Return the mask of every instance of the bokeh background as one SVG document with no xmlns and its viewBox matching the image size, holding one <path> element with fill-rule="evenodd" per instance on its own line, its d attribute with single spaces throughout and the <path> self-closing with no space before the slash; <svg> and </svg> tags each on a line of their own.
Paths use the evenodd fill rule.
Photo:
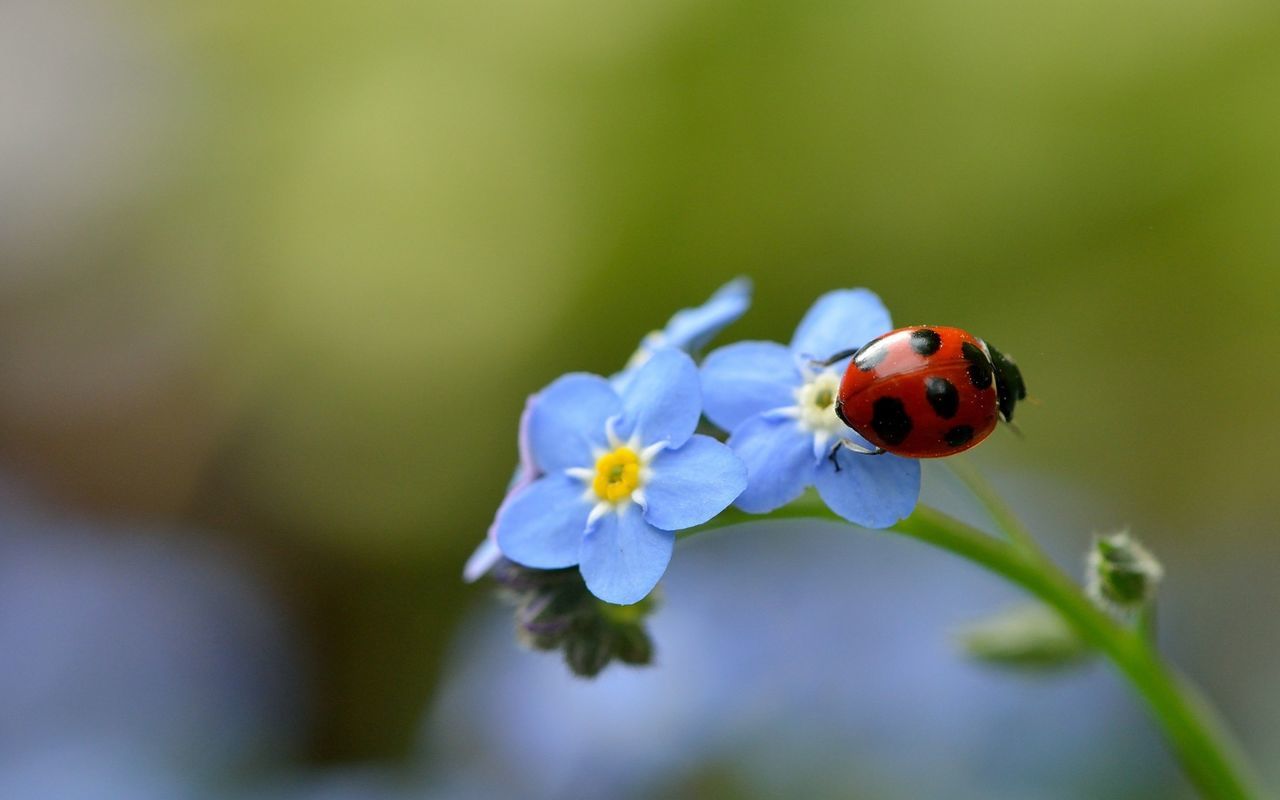
<svg viewBox="0 0 1280 800">
<path fill-rule="evenodd" d="M 889 537 L 818 526 L 756 529 L 703 537 L 678 551 L 656 626 L 659 666 L 575 683 L 552 657 L 519 650 L 499 602 L 459 577 L 509 478 L 522 398 L 566 370 L 616 371 L 644 334 L 737 274 L 755 279 L 755 307 L 722 338 L 786 339 L 813 297 L 833 287 L 870 286 L 903 322 L 963 325 L 1017 356 L 1036 400 L 1019 413 L 1024 438 L 999 433 L 973 455 L 1072 570 L 1092 533 L 1129 526 L 1165 560 L 1164 647 L 1217 704 L 1270 784 L 1280 786 L 1280 540 L 1276 536 L 1280 305 L 1280 6 L 1264 0 L 1008 3 L 657 0 L 645 3 L 366 0 L 360 3 L 7 0 L 0 8 L 0 795 L 17 798 L 230 797 L 1184 797 L 1190 793 L 1142 710 L 1102 665 L 1051 678 L 1007 675 L 962 660 L 947 637 L 952 627 L 1018 597 L 968 566 Z M 929 471 L 929 496 L 962 503 L 943 471 Z"/>
</svg>

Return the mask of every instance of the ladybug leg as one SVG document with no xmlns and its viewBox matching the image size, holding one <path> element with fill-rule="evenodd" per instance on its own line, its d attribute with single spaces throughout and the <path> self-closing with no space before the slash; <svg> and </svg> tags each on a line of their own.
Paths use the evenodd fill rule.
<svg viewBox="0 0 1280 800">
<path fill-rule="evenodd" d="M 812 367 L 823 368 L 828 367 L 838 362 L 855 355 L 861 348 L 851 348 L 842 350 L 826 359 L 811 359 L 809 363 Z"/>
<path fill-rule="evenodd" d="M 846 449 L 856 454 L 861 455 L 875 456 L 885 454 L 887 451 L 882 448 L 877 448 L 870 450 L 863 448 L 844 439 L 839 439 L 831 448 L 827 458 L 831 461 L 837 472 L 842 471 L 836 456 L 841 449 Z"/>
<path fill-rule="evenodd" d="M 873 456 L 885 454 L 888 451 L 883 448 L 877 447 L 873 449 L 866 449 L 847 440 L 840 439 L 836 447 L 846 449 L 856 454 Z"/>
</svg>

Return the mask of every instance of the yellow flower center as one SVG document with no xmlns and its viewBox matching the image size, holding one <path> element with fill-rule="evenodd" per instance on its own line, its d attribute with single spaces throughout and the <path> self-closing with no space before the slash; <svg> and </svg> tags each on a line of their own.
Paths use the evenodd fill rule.
<svg viewBox="0 0 1280 800">
<path fill-rule="evenodd" d="M 602 455 L 596 461 L 594 479 L 592 483 L 593 490 L 599 499 L 612 503 L 628 498 L 640 485 L 640 458 L 630 447 L 621 446 Z"/>
</svg>

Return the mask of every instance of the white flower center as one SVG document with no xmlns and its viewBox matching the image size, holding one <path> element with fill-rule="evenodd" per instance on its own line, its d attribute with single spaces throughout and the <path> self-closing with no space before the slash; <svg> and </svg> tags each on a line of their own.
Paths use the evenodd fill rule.
<svg viewBox="0 0 1280 800">
<path fill-rule="evenodd" d="M 841 433 L 847 428 L 835 413 L 835 404 L 838 394 L 841 378 L 835 372 L 828 370 L 815 375 L 806 383 L 795 390 L 796 406 L 796 417 L 803 428 L 816 434 L 828 436 Z"/>
</svg>

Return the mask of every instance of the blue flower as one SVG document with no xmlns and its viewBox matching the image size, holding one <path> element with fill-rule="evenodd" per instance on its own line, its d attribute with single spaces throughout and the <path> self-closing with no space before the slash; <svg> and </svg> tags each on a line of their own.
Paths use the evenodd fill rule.
<svg viewBox="0 0 1280 800">
<path fill-rule="evenodd" d="M 626 368 L 609 379 L 613 387 L 619 394 L 624 392 L 633 375 L 658 351 L 671 348 L 692 354 L 699 352 L 722 329 L 738 319 L 750 307 L 752 284 L 748 278 L 740 277 L 723 285 L 701 306 L 679 310 L 671 317 L 664 329 L 648 333 L 629 360 Z M 485 538 L 466 563 L 463 575 L 466 582 L 473 582 L 488 573 L 503 556 L 495 540 L 498 519 L 512 499 L 543 473 L 534 461 L 528 447 L 527 426 L 532 407 L 537 400 L 536 394 L 528 398 L 519 426 L 518 441 L 520 462 Z"/>
<path fill-rule="evenodd" d="M 917 502 L 920 484 L 919 461 L 888 455 L 860 455 L 840 446 L 832 460 L 829 456 L 840 438 L 868 450 L 872 446 L 841 422 L 834 412 L 834 402 L 848 359 L 828 368 L 815 368 L 809 363 L 845 349 L 856 347 L 892 329 L 889 314 L 875 294 L 865 289 L 833 291 L 819 298 L 802 320 L 789 347 L 769 342 L 739 342 L 711 352 L 701 368 L 706 417 L 731 433 L 727 443 L 748 466 L 748 485 L 735 504 L 750 513 L 764 513 L 787 504 L 813 484 L 830 509 L 850 521 L 871 528 L 889 527 L 909 514 Z"/>
<path fill-rule="evenodd" d="M 746 486 L 747 470 L 729 448 L 711 438 L 693 434 L 702 412 L 698 370 L 689 356 L 675 349 L 662 349 L 637 370 L 621 394 L 600 376 L 578 373 L 563 376 L 539 393 L 529 415 L 527 430 L 530 455 L 545 474 L 513 496 L 497 518 L 496 542 L 504 556 L 525 566 L 544 570 L 578 566 L 590 592 L 609 603 L 628 604 L 644 599 L 665 572 L 673 550 L 676 531 L 706 522 L 728 506 Z"/>
<path fill-rule="evenodd" d="M 611 378 L 614 388 L 621 392 L 637 369 L 642 366 L 658 351 L 670 348 L 696 355 L 724 328 L 742 316 L 751 304 L 752 284 L 748 278 L 740 277 L 723 285 L 701 306 L 679 310 L 673 315 L 664 328 L 647 334 L 622 371 Z"/>
</svg>

